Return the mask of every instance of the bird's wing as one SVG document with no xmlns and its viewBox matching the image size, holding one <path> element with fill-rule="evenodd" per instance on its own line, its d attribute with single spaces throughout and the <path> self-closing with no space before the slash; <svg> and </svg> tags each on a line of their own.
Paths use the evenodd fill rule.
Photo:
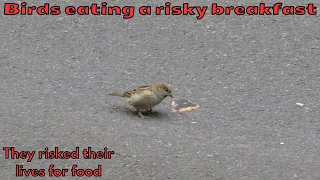
<svg viewBox="0 0 320 180">
<path fill-rule="evenodd" d="M 146 90 L 150 90 L 150 86 L 140 86 L 135 89 L 128 91 L 124 93 L 126 97 L 131 97 L 132 93 L 133 94 L 139 93 Z"/>
<path fill-rule="evenodd" d="M 147 85 L 145 86 L 138 86 L 136 89 L 144 88 L 151 87 Z"/>
</svg>

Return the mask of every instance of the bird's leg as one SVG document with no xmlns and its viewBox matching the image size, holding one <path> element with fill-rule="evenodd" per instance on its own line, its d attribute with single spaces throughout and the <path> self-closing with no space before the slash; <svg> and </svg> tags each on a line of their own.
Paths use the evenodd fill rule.
<svg viewBox="0 0 320 180">
<path fill-rule="evenodd" d="M 155 114 L 159 113 L 158 112 L 152 109 L 150 109 L 146 110 Z"/>
<path fill-rule="evenodd" d="M 137 113 L 141 118 L 145 118 L 141 112 L 137 109 Z"/>
</svg>

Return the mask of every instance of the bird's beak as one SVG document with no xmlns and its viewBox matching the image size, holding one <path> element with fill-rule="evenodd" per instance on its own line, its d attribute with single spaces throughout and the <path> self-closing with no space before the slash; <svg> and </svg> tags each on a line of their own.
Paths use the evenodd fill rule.
<svg viewBox="0 0 320 180">
<path fill-rule="evenodd" d="M 173 98 L 173 96 L 170 92 L 169 97 Z"/>
</svg>

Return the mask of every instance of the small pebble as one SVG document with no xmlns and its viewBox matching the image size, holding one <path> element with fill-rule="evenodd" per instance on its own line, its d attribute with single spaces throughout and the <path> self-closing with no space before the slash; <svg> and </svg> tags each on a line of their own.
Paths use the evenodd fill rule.
<svg viewBox="0 0 320 180">
<path fill-rule="evenodd" d="M 303 107 L 305 105 L 302 103 L 296 103 L 297 106 Z"/>
</svg>

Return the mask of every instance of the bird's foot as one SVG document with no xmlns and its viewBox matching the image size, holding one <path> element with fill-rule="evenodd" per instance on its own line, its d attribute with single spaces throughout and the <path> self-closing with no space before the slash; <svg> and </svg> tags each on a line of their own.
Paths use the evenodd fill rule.
<svg viewBox="0 0 320 180">
<path fill-rule="evenodd" d="M 146 111 L 148 111 L 154 114 L 158 114 L 158 111 L 152 110 L 154 109 L 149 109 Z"/>
<path fill-rule="evenodd" d="M 145 116 L 139 111 L 137 111 L 138 116 L 142 117 L 140 118 L 145 118 Z"/>
</svg>

